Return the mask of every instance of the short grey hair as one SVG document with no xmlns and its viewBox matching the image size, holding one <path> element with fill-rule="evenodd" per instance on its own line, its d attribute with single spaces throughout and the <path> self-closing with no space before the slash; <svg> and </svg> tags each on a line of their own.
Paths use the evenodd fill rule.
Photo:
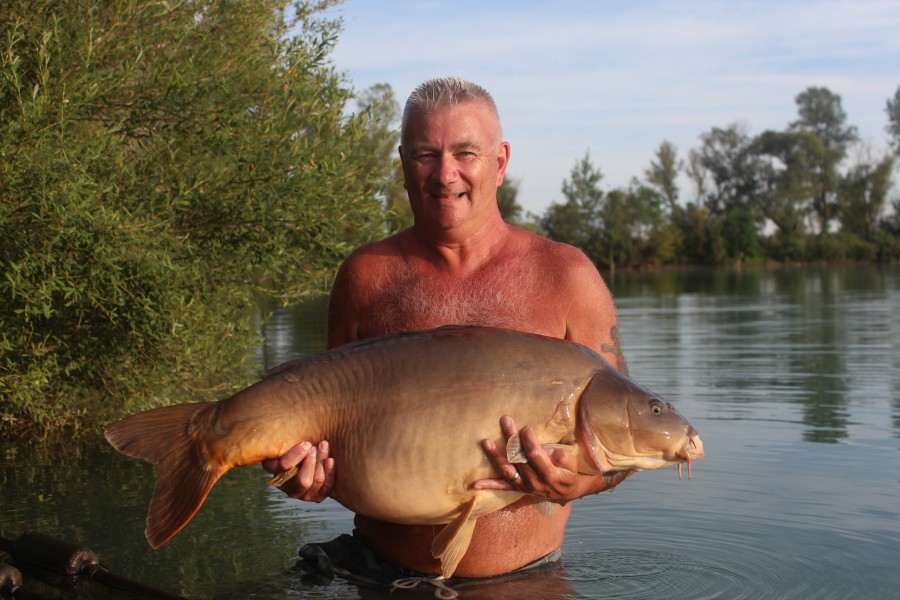
<svg viewBox="0 0 900 600">
<path fill-rule="evenodd" d="M 401 143 L 405 139 L 406 127 L 410 115 L 415 112 L 428 112 L 467 103 L 479 103 L 490 108 L 497 118 L 498 128 L 500 127 L 499 114 L 494 99 L 486 89 L 470 81 L 455 77 L 444 77 L 429 80 L 417 86 L 407 99 L 402 116 L 401 127 Z M 502 130 L 498 131 L 502 139 Z"/>
</svg>

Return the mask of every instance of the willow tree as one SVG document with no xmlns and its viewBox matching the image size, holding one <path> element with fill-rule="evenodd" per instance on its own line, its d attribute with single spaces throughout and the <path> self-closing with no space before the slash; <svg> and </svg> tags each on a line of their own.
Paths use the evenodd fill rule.
<svg viewBox="0 0 900 600">
<path fill-rule="evenodd" d="M 241 360 L 253 338 L 251 319 L 255 299 L 261 292 L 286 303 L 327 290 L 336 264 L 357 244 L 381 233 L 382 214 L 369 182 L 383 180 L 390 166 L 366 161 L 357 148 L 373 142 L 368 112 L 347 113 L 352 87 L 336 71 L 329 58 L 341 24 L 322 15 L 330 0 L 293 3 L 272 0 L 157 2 L 103 0 L 9 1 L 0 13 L 0 227 L 0 432 L 44 432 L 56 428 L 84 426 L 135 409 L 197 396 L 201 388 L 219 394 L 243 380 L 223 375 Z"/>
</svg>

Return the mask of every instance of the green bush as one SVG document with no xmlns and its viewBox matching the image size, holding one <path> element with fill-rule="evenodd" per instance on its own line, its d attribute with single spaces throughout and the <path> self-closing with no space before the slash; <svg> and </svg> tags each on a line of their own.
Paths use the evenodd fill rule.
<svg viewBox="0 0 900 600">
<path fill-rule="evenodd" d="M 376 130 L 365 111 L 350 115 L 345 106 L 354 94 L 327 59 L 340 27 L 318 14 L 330 3 L 240 2 L 197 1 L 180 3 L 87 1 L 11 2 L 0 14 L 4 32 L 0 42 L 0 406 L 0 433 L 43 435 L 58 429 L 92 427 L 126 411 L 217 394 L 246 381 L 234 372 L 254 338 L 250 320 L 260 290 L 286 304 L 327 290 L 336 265 L 353 246 L 381 234 L 381 210 L 370 182 L 385 180 L 391 164 L 375 165 L 369 152 Z"/>
</svg>

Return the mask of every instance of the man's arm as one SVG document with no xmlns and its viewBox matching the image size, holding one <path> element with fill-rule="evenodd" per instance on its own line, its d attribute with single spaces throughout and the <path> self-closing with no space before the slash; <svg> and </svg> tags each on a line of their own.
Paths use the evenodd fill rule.
<svg viewBox="0 0 900 600">
<path fill-rule="evenodd" d="M 583 253 L 571 247 L 566 262 L 568 267 L 563 289 L 567 292 L 570 302 L 566 320 L 566 339 L 576 342 L 591 348 L 597 352 L 619 371 L 627 375 L 628 371 L 622 348 L 615 307 L 611 292 L 595 267 Z"/>
<path fill-rule="evenodd" d="M 526 426 L 519 432 L 527 463 L 514 465 L 507 460 L 505 448 L 498 448 L 492 440 L 483 440 L 482 447 L 499 478 L 479 480 L 472 485 L 473 489 L 516 489 L 532 495 L 563 503 L 588 495 L 611 489 L 633 473 L 629 471 L 600 475 L 578 474 L 572 453 L 548 451 L 542 447 L 532 429 Z M 594 266 L 584 254 L 574 248 L 560 245 L 553 249 L 560 271 L 565 273 L 562 288 L 570 303 L 566 323 L 566 339 L 588 346 L 596 351 L 621 372 L 627 374 L 627 367 L 621 348 L 616 315 L 611 293 Z M 518 431 L 510 417 L 502 417 L 499 424 L 506 439 Z"/>
</svg>

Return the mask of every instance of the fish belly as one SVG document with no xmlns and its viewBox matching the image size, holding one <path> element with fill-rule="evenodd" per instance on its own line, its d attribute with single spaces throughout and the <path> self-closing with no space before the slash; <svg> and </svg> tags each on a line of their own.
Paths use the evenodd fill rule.
<svg viewBox="0 0 900 600">
<path fill-rule="evenodd" d="M 499 444 L 504 444 L 499 425 L 500 416 L 511 415 L 518 425 L 530 425 L 537 433 L 542 443 L 555 443 L 572 436 L 573 424 L 554 421 L 560 398 L 549 395 L 526 395 L 493 391 L 488 387 L 462 385 L 431 391 L 428 405 L 393 404 L 391 411 L 382 411 L 368 422 L 365 428 L 342 432 L 332 443 L 332 452 L 338 465 L 334 497 L 352 511 L 377 519 L 405 524 L 434 524 L 449 522 L 474 495 L 479 495 L 475 517 L 497 510 L 522 497 L 520 492 L 469 489 L 473 481 L 497 476 L 481 447 L 481 439 L 493 439 Z"/>
</svg>

